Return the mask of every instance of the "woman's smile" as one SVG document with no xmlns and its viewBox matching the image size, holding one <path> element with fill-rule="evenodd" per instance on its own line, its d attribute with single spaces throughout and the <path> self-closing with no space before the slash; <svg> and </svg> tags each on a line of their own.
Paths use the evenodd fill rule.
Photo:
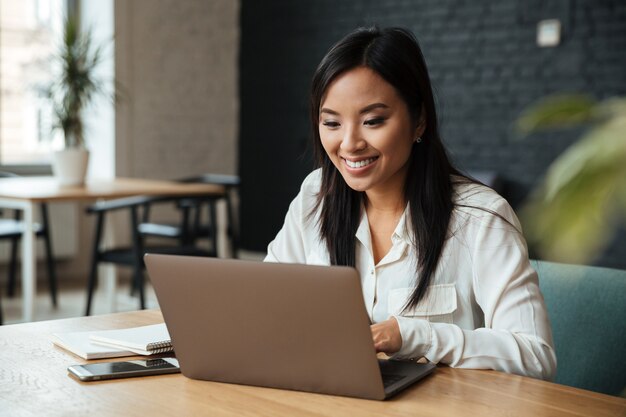
<svg viewBox="0 0 626 417">
<path fill-rule="evenodd" d="M 342 158 L 350 171 L 361 172 L 370 167 L 378 160 L 378 156 L 371 157 L 364 159 L 354 159 Z"/>
</svg>

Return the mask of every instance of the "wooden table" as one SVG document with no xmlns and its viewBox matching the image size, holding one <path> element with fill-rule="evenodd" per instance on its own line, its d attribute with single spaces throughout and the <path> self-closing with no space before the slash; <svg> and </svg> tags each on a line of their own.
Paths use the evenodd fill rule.
<svg viewBox="0 0 626 417">
<path fill-rule="evenodd" d="M 134 312 L 4 326 L 0 326 L 0 415 L 21 416 L 138 416 L 253 416 L 260 415 L 283 416 L 482 416 L 624 416 L 626 412 L 625 399 L 493 371 L 467 370 L 438 367 L 432 375 L 390 400 L 382 402 L 256 387 L 192 380 L 179 374 L 83 383 L 68 376 L 66 369 L 70 365 L 87 362 L 52 345 L 48 335 L 55 332 L 119 328 L 159 323 L 163 320 L 159 311 Z"/>
<path fill-rule="evenodd" d="M 60 186 L 54 177 L 27 177 L 5 178 L 0 179 L 0 208 L 18 209 L 23 211 L 23 219 L 25 226 L 22 239 L 22 278 L 23 320 L 32 322 L 34 315 L 34 299 L 36 291 L 36 272 L 35 263 L 36 257 L 33 228 L 34 220 L 33 212 L 35 204 L 45 202 L 89 201 L 101 199 L 110 199 L 142 195 L 185 196 L 222 195 L 226 193 L 224 187 L 219 185 L 192 183 L 180 183 L 169 181 L 122 178 L 108 180 L 93 180 L 82 186 Z"/>
</svg>

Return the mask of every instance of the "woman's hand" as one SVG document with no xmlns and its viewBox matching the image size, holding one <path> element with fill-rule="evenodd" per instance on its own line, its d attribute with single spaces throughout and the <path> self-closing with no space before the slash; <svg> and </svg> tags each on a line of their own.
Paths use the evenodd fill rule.
<svg viewBox="0 0 626 417">
<path fill-rule="evenodd" d="M 388 355 L 392 355 L 400 350 L 402 346 L 402 339 L 398 323 L 395 318 L 391 317 L 385 321 L 371 325 L 371 329 L 375 348 L 377 352 L 383 352 Z"/>
</svg>

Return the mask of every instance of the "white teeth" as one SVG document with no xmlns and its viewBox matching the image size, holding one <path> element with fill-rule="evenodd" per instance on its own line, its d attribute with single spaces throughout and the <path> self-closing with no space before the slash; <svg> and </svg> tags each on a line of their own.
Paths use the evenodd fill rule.
<svg viewBox="0 0 626 417">
<path fill-rule="evenodd" d="M 348 166 L 352 168 L 359 168 L 370 164 L 377 158 L 370 158 L 368 159 L 355 162 L 350 161 L 346 159 L 347 160 L 345 160 Z"/>
</svg>

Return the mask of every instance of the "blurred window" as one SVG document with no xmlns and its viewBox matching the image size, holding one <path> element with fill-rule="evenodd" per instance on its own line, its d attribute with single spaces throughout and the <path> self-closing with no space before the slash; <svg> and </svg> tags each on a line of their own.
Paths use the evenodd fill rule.
<svg viewBox="0 0 626 417">
<path fill-rule="evenodd" d="M 54 70 L 51 55 L 57 50 L 67 5 L 65 0 L 0 0 L 0 165 L 36 165 L 49 163 L 51 150 L 59 147 L 62 142 L 62 132 L 52 130 L 52 106 L 41 91 L 41 87 L 49 83 Z"/>
</svg>

